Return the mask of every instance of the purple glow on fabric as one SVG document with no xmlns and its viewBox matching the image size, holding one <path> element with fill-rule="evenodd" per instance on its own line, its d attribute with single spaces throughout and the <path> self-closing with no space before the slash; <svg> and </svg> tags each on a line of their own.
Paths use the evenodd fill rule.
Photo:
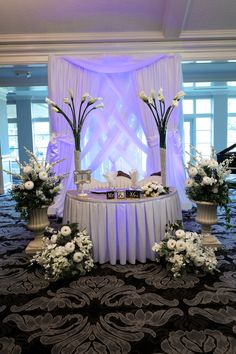
<svg viewBox="0 0 236 354">
<path fill-rule="evenodd" d="M 101 73 L 117 73 L 128 72 L 140 69 L 144 67 L 152 64 L 167 57 L 167 55 L 160 54 L 162 55 L 151 56 L 149 55 L 145 57 L 145 55 L 132 57 L 133 56 L 98 56 L 100 57 L 95 56 L 87 57 L 83 59 L 81 56 L 77 58 L 78 57 L 64 57 L 64 61 L 65 60 L 74 65 L 79 66 L 82 68 L 93 71 Z"/>
</svg>

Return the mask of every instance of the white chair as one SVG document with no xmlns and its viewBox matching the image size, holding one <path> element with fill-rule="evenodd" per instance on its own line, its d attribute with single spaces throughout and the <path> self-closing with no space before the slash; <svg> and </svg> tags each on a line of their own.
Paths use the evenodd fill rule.
<svg viewBox="0 0 236 354">
<path fill-rule="evenodd" d="M 131 179 L 123 176 L 117 176 L 116 179 L 116 188 L 130 188 L 131 186 Z"/>
<path fill-rule="evenodd" d="M 89 191 L 89 190 L 98 189 L 108 189 L 109 187 L 109 183 L 107 182 L 103 182 L 92 178 L 91 181 L 91 183 L 88 183 L 84 184 L 83 189 Z M 128 178 L 123 176 L 117 176 L 115 180 L 115 188 L 130 188 L 131 186 L 131 179 Z"/>
<path fill-rule="evenodd" d="M 91 178 L 91 182 L 89 183 L 87 183 L 83 185 L 83 189 L 89 191 L 89 190 L 98 189 L 107 189 L 108 187 L 108 183 L 106 182 L 104 182 Z"/>
</svg>

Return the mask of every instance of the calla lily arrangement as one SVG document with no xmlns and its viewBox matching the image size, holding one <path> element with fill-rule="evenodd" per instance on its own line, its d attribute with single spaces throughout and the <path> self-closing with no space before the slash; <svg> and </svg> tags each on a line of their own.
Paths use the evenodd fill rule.
<svg viewBox="0 0 236 354">
<path fill-rule="evenodd" d="M 144 91 L 139 92 L 139 97 L 141 98 L 144 103 L 146 103 L 150 110 L 155 120 L 158 130 L 160 137 L 160 147 L 165 149 L 166 147 L 166 134 L 168 122 L 172 112 L 178 105 L 179 100 L 186 94 L 182 91 L 180 91 L 176 94 L 168 108 L 166 110 L 165 102 L 165 98 L 163 94 L 163 90 L 164 89 L 160 88 L 156 96 L 154 89 L 153 91 L 153 88 L 150 92 L 150 96 L 147 96 Z"/>
<path fill-rule="evenodd" d="M 85 121 L 90 112 L 96 109 L 104 107 L 104 103 L 94 104 L 103 99 L 100 97 L 94 98 L 88 93 L 83 94 L 79 108 L 78 116 L 76 112 L 74 99 L 73 92 L 70 88 L 69 93 L 69 97 L 64 98 L 63 102 L 69 106 L 72 114 L 72 119 L 70 119 L 66 113 L 52 100 L 46 97 L 46 101 L 49 106 L 51 106 L 52 111 L 61 114 L 65 118 L 69 125 L 72 131 L 74 137 L 75 145 L 75 150 L 81 151 L 81 142 L 80 140 L 82 128 Z"/>
</svg>

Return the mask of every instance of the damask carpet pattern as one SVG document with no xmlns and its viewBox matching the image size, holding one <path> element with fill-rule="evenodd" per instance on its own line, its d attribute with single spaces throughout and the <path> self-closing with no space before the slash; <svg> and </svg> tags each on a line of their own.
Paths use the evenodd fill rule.
<svg viewBox="0 0 236 354">
<path fill-rule="evenodd" d="M 0 354 L 92 354 L 96 353 L 177 354 L 207 353 L 212 354 L 236 354 L 236 223 L 234 217 L 232 221 L 233 226 L 230 231 L 225 231 L 223 211 L 219 211 L 219 223 L 213 227 L 213 233 L 222 241 L 223 247 L 218 253 L 219 274 L 202 276 L 191 274 L 179 279 L 175 279 L 169 275 L 163 266 L 155 262 L 122 266 L 118 264 L 114 266 L 109 264 L 99 265 L 90 273 L 80 278 L 51 283 L 45 280 L 39 268 L 30 266 L 30 257 L 23 252 L 33 234 L 25 228 L 24 222 L 20 221 L 19 216 L 14 210 L 14 203 L 4 194 L 0 199 L 0 253 L 1 257 L 0 282 L 0 317 L 1 321 L 0 338 Z M 199 230 L 199 225 L 195 223 L 194 209 L 183 213 L 185 230 Z M 232 210 L 235 215 L 236 205 L 233 201 Z M 52 225 L 56 221 L 51 219 Z"/>
</svg>

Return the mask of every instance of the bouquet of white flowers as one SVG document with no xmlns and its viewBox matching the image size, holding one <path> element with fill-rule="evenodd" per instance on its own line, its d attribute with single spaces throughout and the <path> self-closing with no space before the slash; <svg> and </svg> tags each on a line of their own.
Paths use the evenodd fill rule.
<svg viewBox="0 0 236 354">
<path fill-rule="evenodd" d="M 143 186 L 141 188 L 144 193 L 144 196 L 149 197 L 156 197 L 160 195 L 167 194 L 169 193 L 169 187 L 165 187 L 161 184 L 155 181 L 151 181 L 149 182 Z"/>
<path fill-rule="evenodd" d="M 206 247 L 202 245 L 202 236 L 194 232 L 187 232 L 182 229 L 181 230 L 177 224 L 172 224 L 167 229 L 164 240 L 158 244 L 156 243 L 153 245 L 152 250 L 157 253 L 156 261 L 164 260 L 168 271 L 172 272 L 174 277 L 179 277 L 185 273 L 190 272 L 200 273 L 201 272 L 206 273 L 204 272 L 212 273 L 217 270 L 217 260 L 215 254 L 214 249 L 210 247 Z"/>
<path fill-rule="evenodd" d="M 186 181 L 186 193 L 189 198 L 193 201 L 199 201 L 212 202 L 217 204 L 221 207 L 224 207 L 226 214 L 226 220 L 228 224 L 230 220 L 230 210 L 228 206 L 229 201 L 229 194 L 228 185 L 226 182 L 226 177 L 228 177 L 231 172 L 229 165 L 232 161 L 232 159 L 227 159 L 220 163 L 217 162 L 214 157 L 214 149 L 212 149 L 212 154 L 210 158 L 203 158 L 202 154 L 196 150 L 196 155 L 194 158 L 192 155 L 192 161 L 188 162 L 187 170 L 189 177 Z"/>
<path fill-rule="evenodd" d="M 19 174 L 13 173 L 3 170 L 7 173 L 12 175 L 18 179 L 20 183 L 13 185 L 10 191 L 12 198 L 16 201 L 16 205 L 15 209 L 20 212 L 22 218 L 28 219 L 30 211 L 39 208 L 43 206 L 47 206 L 51 205 L 54 199 L 59 193 L 62 188 L 61 183 L 62 179 L 65 178 L 65 175 L 60 175 L 56 176 L 52 169 L 58 163 L 63 160 L 58 160 L 50 164 L 45 161 L 39 161 L 37 157 L 31 152 L 25 148 L 26 152 L 29 157 L 29 162 L 22 164 L 17 160 L 16 161 L 20 168 L 21 173 Z"/>
<path fill-rule="evenodd" d="M 43 246 L 42 251 L 36 253 L 31 261 L 32 264 L 36 262 L 38 264 L 45 270 L 45 278 L 49 280 L 56 281 L 63 278 L 68 278 L 77 275 L 84 275 L 86 272 L 91 270 L 94 266 L 93 260 L 91 256 L 91 251 L 93 246 L 89 236 L 87 234 L 86 230 L 79 231 L 77 228 L 77 224 L 73 224 L 69 225 L 64 225 L 60 230 L 56 230 L 50 227 L 46 228 L 45 232 L 45 236 L 43 239 Z"/>
</svg>

